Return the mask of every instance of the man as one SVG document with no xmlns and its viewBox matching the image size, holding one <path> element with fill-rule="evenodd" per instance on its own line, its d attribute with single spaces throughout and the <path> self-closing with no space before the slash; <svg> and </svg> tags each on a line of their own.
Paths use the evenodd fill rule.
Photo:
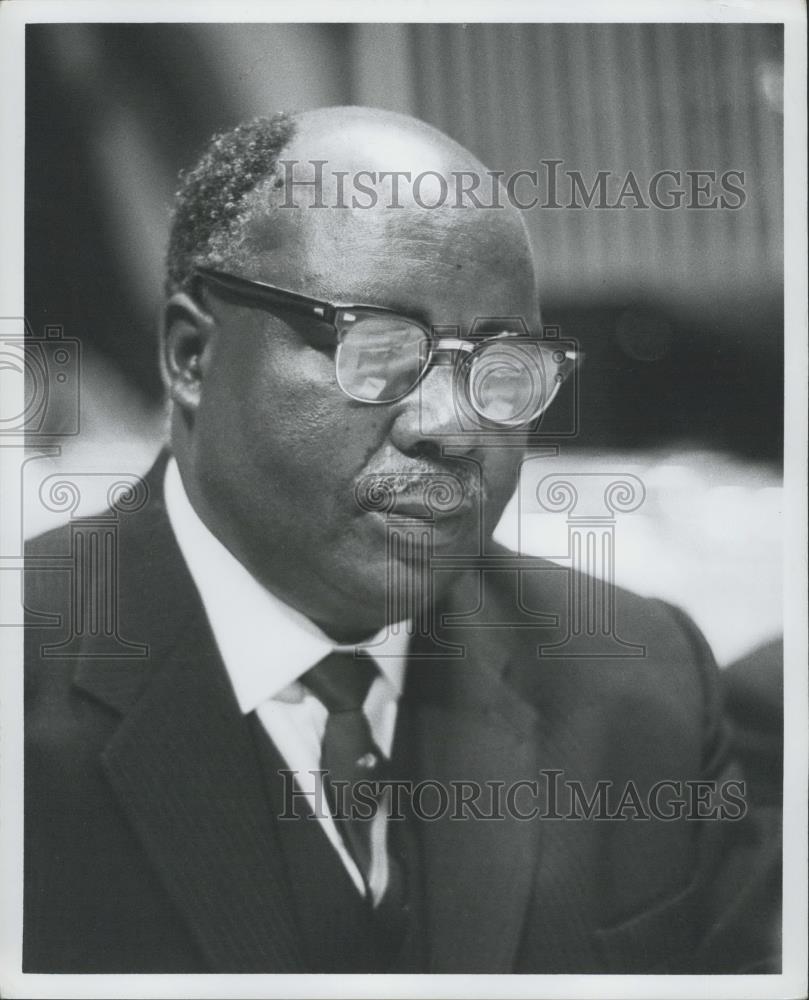
<svg viewBox="0 0 809 1000">
<path fill-rule="evenodd" d="M 116 550 L 78 587 L 46 561 L 68 551 L 77 523 L 31 544 L 26 607 L 48 626 L 28 629 L 25 969 L 55 972 L 644 972 L 759 971 L 778 965 L 772 908 L 778 869 L 763 860 L 760 826 L 714 801 L 737 775 L 727 758 L 715 665 L 695 627 L 675 609 L 621 592 L 615 596 L 616 632 L 643 643 L 644 657 L 554 656 L 566 633 L 577 578 L 543 561 L 517 559 L 490 538 L 514 486 L 529 432 L 574 359 L 530 339 L 540 328 L 533 256 L 520 211 L 506 202 L 496 211 L 441 195 L 457 174 L 485 176 L 483 165 L 447 137 L 414 119 L 370 109 L 334 108 L 253 122 L 215 139 L 179 191 L 170 244 L 162 362 L 171 403 L 171 443 L 145 481 L 149 499 L 122 520 Z M 115 588 L 121 636 L 148 649 L 146 657 L 95 657 L 87 640 L 74 658 L 59 652 L 81 598 Z M 554 775 L 579 783 L 589 803 L 600 781 L 610 788 L 609 819 L 558 800 Z M 345 180 L 373 174 L 379 197 L 357 203 Z M 695 809 L 675 807 L 693 784 L 709 790 Z M 641 813 L 668 782 L 653 817 Z M 483 791 L 503 800 L 486 807 Z"/>
</svg>

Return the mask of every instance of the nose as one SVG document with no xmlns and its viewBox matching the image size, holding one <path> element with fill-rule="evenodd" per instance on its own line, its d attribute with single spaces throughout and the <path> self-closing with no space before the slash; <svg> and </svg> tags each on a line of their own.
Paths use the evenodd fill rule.
<svg viewBox="0 0 809 1000">
<path fill-rule="evenodd" d="M 399 450 L 406 454 L 412 454 L 429 446 L 433 448 L 450 443 L 455 453 L 467 453 L 473 450 L 478 444 L 474 426 L 470 428 L 468 419 L 464 419 L 458 393 L 464 391 L 454 374 L 455 366 L 451 362 L 434 364 L 410 394 L 396 404 L 397 411 L 391 426 L 390 439 Z"/>
</svg>

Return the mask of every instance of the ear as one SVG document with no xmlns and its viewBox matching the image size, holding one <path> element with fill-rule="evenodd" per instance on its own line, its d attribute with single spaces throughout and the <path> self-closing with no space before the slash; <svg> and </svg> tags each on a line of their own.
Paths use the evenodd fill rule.
<svg viewBox="0 0 809 1000">
<path fill-rule="evenodd" d="M 210 360 L 216 326 L 216 321 L 202 306 L 186 293 L 180 292 L 171 296 L 166 303 L 164 310 L 161 343 L 161 356 L 163 376 L 173 402 L 185 411 L 195 411 L 199 405 L 204 377 Z"/>
</svg>

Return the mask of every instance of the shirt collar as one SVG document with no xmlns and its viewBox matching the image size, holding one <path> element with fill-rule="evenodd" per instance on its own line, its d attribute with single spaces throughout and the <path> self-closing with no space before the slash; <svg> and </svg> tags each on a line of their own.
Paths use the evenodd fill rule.
<svg viewBox="0 0 809 1000">
<path fill-rule="evenodd" d="M 167 464 L 164 483 L 165 502 L 170 523 L 201 599 L 241 710 L 246 714 L 280 693 L 317 662 L 334 650 L 353 651 L 356 647 L 338 645 L 304 615 L 281 600 L 259 583 L 206 526 L 196 513 L 185 491 L 176 461 L 172 456 Z M 402 693 L 409 635 L 405 622 L 397 627 L 382 630 L 362 648 L 373 654 L 376 647 L 384 648 L 384 655 L 374 655 L 380 672 L 390 684 L 394 699 Z"/>
</svg>

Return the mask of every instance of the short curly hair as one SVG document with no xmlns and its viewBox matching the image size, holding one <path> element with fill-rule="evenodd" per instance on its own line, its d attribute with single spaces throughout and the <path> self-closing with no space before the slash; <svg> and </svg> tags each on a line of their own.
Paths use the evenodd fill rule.
<svg viewBox="0 0 809 1000">
<path fill-rule="evenodd" d="M 177 291 L 190 289 L 194 268 L 199 265 L 218 266 L 232 262 L 244 216 L 245 197 L 261 183 L 275 176 L 279 156 L 296 131 L 292 113 L 280 112 L 270 117 L 260 117 L 213 136 L 197 164 L 179 175 L 180 187 L 176 192 L 166 259 L 166 294 L 170 295 Z"/>
</svg>

